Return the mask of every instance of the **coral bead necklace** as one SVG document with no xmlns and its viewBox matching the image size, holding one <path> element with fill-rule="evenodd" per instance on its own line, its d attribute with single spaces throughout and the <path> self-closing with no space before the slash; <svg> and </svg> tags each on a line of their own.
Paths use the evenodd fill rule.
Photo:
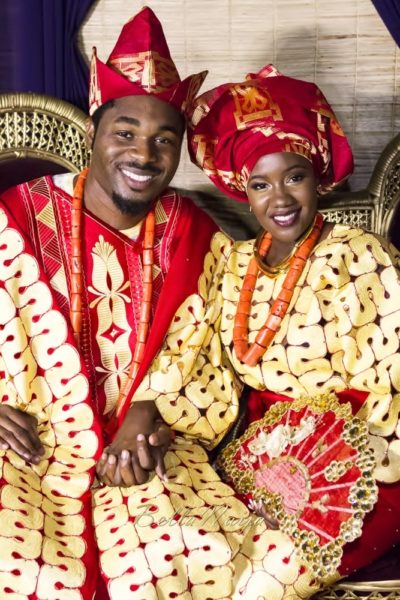
<svg viewBox="0 0 400 600">
<path fill-rule="evenodd" d="M 120 391 L 116 407 L 117 413 L 122 406 L 132 386 L 144 356 L 146 342 L 149 330 L 152 303 L 153 285 L 154 243 L 155 233 L 155 215 L 153 209 L 146 215 L 142 257 L 143 267 L 143 277 L 142 298 L 136 343 L 126 382 Z M 82 326 L 82 306 L 83 272 L 81 234 L 83 196 L 85 183 L 89 169 L 85 168 L 79 175 L 74 189 L 71 213 L 71 244 L 70 267 L 71 278 L 70 289 L 70 317 L 75 339 L 78 345 Z"/>
<path fill-rule="evenodd" d="M 289 268 L 281 289 L 276 299 L 273 303 L 266 321 L 256 336 L 254 343 L 248 344 L 248 321 L 251 309 L 251 303 L 260 267 L 257 256 L 253 256 L 249 263 L 241 290 L 233 327 L 233 342 L 236 355 L 240 361 L 250 366 L 255 366 L 259 361 L 266 351 L 280 327 L 283 319 L 288 309 L 295 287 L 307 260 L 321 233 L 323 225 L 323 216 L 317 212 L 313 226 L 304 239 L 295 246 L 295 251 L 289 262 Z M 261 259 L 265 259 L 272 242 L 272 238 L 268 232 L 264 232 L 258 249 L 258 253 Z"/>
</svg>

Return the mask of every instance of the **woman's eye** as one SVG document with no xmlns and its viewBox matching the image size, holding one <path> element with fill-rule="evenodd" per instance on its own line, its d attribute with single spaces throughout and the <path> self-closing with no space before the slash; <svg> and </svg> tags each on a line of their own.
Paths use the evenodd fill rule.
<svg viewBox="0 0 400 600">
<path fill-rule="evenodd" d="M 266 189 L 267 185 L 268 184 L 260 182 L 256 182 L 252 184 L 251 185 L 251 189 L 256 191 L 260 191 Z"/>
<path fill-rule="evenodd" d="M 295 183 L 303 181 L 304 177 L 304 175 L 302 174 L 294 174 L 289 178 L 289 182 L 293 182 Z"/>
</svg>

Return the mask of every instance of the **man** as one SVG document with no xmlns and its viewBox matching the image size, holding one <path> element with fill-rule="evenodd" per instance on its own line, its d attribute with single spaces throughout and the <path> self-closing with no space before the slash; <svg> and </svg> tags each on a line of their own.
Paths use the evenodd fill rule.
<svg viewBox="0 0 400 600">
<path fill-rule="evenodd" d="M 170 56 L 160 23 L 147 7 L 124 27 L 107 64 L 103 64 L 94 54 L 91 67 L 90 98 L 91 119 L 86 130 L 92 151 L 90 168 L 75 180 L 72 174 L 41 178 L 9 190 L 3 195 L 0 212 L 0 368 L 1 528 L 0 597 L 55 599 L 92 598 L 97 586 L 98 561 L 91 516 L 91 489 L 95 476 L 95 465 L 121 420 L 133 392 L 157 351 L 178 304 L 194 289 L 215 224 L 189 201 L 167 188 L 178 165 L 184 127 L 184 112 L 199 89 L 205 72 L 181 81 Z M 162 445 L 168 442 L 168 432 L 161 427 L 142 432 L 150 434 L 149 443 L 154 445 L 152 455 L 143 436 L 139 441 L 138 461 L 130 462 L 124 453 L 118 473 L 103 454 L 104 483 L 132 484 L 145 480 L 144 468 L 150 468 L 162 453 Z M 123 551 L 116 561 L 126 561 Z M 132 569 L 138 568 L 132 556 Z"/>
</svg>

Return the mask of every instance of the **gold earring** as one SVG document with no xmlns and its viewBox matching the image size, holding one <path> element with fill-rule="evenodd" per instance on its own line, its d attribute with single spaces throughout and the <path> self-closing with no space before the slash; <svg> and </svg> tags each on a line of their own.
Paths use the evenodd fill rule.
<svg viewBox="0 0 400 600">
<path fill-rule="evenodd" d="M 249 207 L 249 212 L 252 212 L 252 208 L 250 204 Z"/>
</svg>

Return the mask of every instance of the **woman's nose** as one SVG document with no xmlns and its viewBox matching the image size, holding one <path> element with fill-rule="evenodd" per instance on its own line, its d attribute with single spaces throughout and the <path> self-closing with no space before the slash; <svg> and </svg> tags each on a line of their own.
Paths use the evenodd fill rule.
<svg viewBox="0 0 400 600">
<path fill-rule="evenodd" d="M 278 184 L 272 188 L 272 201 L 281 205 L 285 205 L 288 203 L 292 202 L 292 197 L 290 192 L 284 184 Z"/>
</svg>

